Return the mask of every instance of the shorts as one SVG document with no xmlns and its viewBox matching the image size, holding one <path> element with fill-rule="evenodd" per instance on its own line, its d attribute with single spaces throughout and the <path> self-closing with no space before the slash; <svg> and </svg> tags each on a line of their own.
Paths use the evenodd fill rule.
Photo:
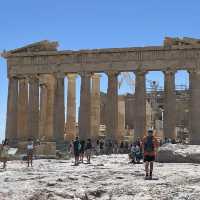
<svg viewBox="0 0 200 200">
<path fill-rule="evenodd" d="M 27 150 L 27 155 L 29 156 L 33 156 L 33 150 Z"/>
<path fill-rule="evenodd" d="M 87 149 L 85 153 L 86 153 L 86 156 L 91 156 L 91 149 Z"/>
<path fill-rule="evenodd" d="M 79 151 L 74 151 L 75 158 L 76 157 L 80 156 L 79 155 Z"/>
<path fill-rule="evenodd" d="M 155 161 L 155 156 L 154 155 L 152 156 L 147 155 L 145 156 L 144 157 L 144 162 L 148 162 Z"/>
<path fill-rule="evenodd" d="M 84 149 L 81 149 L 80 152 L 80 154 L 84 154 Z"/>
</svg>

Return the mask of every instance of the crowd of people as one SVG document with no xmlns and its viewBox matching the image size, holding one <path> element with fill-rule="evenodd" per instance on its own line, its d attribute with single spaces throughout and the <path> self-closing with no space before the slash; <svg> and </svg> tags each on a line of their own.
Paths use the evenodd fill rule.
<svg viewBox="0 0 200 200">
<path fill-rule="evenodd" d="M 161 145 L 153 134 L 153 130 L 148 130 L 148 131 L 145 137 L 141 139 L 139 138 L 132 144 L 127 143 L 129 142 L 121 142 L 119 146 L 117 142 L 113 142 L 110 140 L 105 141 L 104 139 L 98 140 L 94 143 L 92 143 L 91 139 L 86 140 L 80 140 L 77 136 L 75 140 L 70 143 L 69 147 L 69 151 L 71 155 L 74 155 L 75 161 L 75 166 L 79 165 L 79 164 L 84 162 L 84 157 L 86 157 L 86 160 L 88 164 L 91 162 L 91 154 L 99 155 L 104 154 L 110 154 L 114 153 L 116 154 L 120 153 L 123 154 L 127 154 L 129 155 L 130 163 L 135 163 L 133 164 L 141 163 L 141 161 L 145 163 L 145 179 L 152 179 L 153 165 L 154 160 L 155 162 L 157 148 Z"/>
<path fill-rule="evenodd" d="M 143 162 L 145 163 L 145 173 L 146 171 L 145 179 L 152 179 L 153 165 L 154 160 L 155 162 L 156 152 L 157 149 L 160 144 L 154 136 L 153 134 L 153 130 L 148 130 L 146 135 L 143 139 L 138 138 L 132 145 L 127 142 L 123 142 L 123 141 L 119 144 L 110 140 L 105 140 L 101 139 L 94 142 L 90 138 L 86 140 L 80 140 L 77 136 L 68 146 L 67 150 L 69 154 L 74 155 L 75 160 L 74 165 L 76 166 L 80 164 L 80 163 L 84 163 L 84 158 L 86 158 L 86 163 L 89 164 L 91 163 L 91 155 L 93 154 L 97 155 L 108 154 L 112 154 L 112 153 L 116 154 L 120 153 L 121 154 L 128 154 L 129 156 L 130 162 L 135 164 Z M 8 159 L 9 155 L 9 148 L 8 139 L 5 139 L 0 147 L 0 153 L 1 151 L 0 157 L 3 164 L 3 168 L 6 169 L 6 163 Z M 27 143 L 26 150 L 27 153 L 26 158 L 28 167 L 33 165 L 33 157 L 35 149 L 35 145 L 32 139 L 29 139 Z"/>
</svg>

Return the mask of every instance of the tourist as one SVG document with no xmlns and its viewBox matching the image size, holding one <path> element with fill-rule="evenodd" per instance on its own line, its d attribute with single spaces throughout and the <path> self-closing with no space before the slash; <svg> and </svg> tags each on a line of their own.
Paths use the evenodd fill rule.
<svg viewBox="0 0 200 200">
<path fill-rule="evenodd" d="M 92 146 L 91 139 L 88 139 L 86 145 L 85 151 L 87 160 L 87 163 L 90 164 L 91 153 L 92 151 Z"/>
<path fill-rule="evenodd" d="M 80 148 L 80 157 L 79 158 L 80 162 L 84 163 L 83 162 L 84 155 L 85 149 L 85 142 L 86 141 L 82 140 L 80 142 L 81 147 Z"/>
<path fill-rule="evenodd" d="M 146 174 L 145 179 L 152 179 L 153 165 L 154 160 L 155 162 L 156 150 L 157 146 L 158 148 L 157 140 L 153 135 L 153 130 L 148 130 L 147 134 L 148 135 L 143 138 L 143 143 L 142 143 L 144 155 L 145 169 Z M 150 171 L 149 168 L 149 164 L 150 166 Z"/>
<path fill-rule="evenodd" d="M 127 153 L 128 153 L 129 145 L 130 144 L 126 141 L 124 145 L 124 151 L 122 152 Z"/>
<path fill-rule="evenodd" d="M 32 139 L 30 139 L 28 140 L 27 149 L 27 159 L 28 167 L 31 165 L 32 168 L 33 160 L 34 147 L 34 143 Z"/>
<path fill-rule="evenodd" d="M 142 158 L 140 148 L 137 143 L 134 143 L 131 148 L 130 155 L 129 153 L 129 158 L 131 161 L 131 163 L 140 163 L 140 161 Z"/>
<path fill-rule="evenodd" d="M 80 154 L 81 145 L 79 141 L 79 139 L 77 136 L 73 144 L 74 150 L 75 161 L 75 165 L 76 167 L 79 163 L 79 152 Z"/>
<path fill-rule="evenodd" d="M 70 158 L 73 154 L 73 145 L 74 141 L 72 140 L 69 145 L 68 148 L 68 152 L 70 156 Z"/>
<path fill-rule="evenodd" d="M 96 142 L 96 146 L 95 151 L 96 151 L 96 155 L 100 155 L 100 141 L 98 139 Z"/>
<path fill-rule="evenodd" d="M 135 146 L 135 153 L 134 151 L 135 155 L 135 159 L 136 163 L 140 163 L 141 158 L 142 160 L 142 155 L 140 145 L 139 147 L 137 143 Z"/>
<path fill-rule="evenodd" d="M 138 137 L 135 143 L 136 143 L 136 146 L 137 144 L 140 148 L 141 153 L 142 151 L 142 147 L 143 149 L 142 142 L 141 138 Z"/>
<path fill-rule="evenodd" d="M 108 140 L 106 144 L 107 148 L 106 147 L 107 151 L 106 149 L 108 155 L 113 153 L 113 144 L 111 140 Z"/>
<path fill-rule="evenodd" d="M 103 154 L 104 152 L 104 142 L 102 138 L 100 141 L 100 154 Z"/>
<path fill-rule="evenodd" d="M 123 140 L 120 144 L 120 148 L 119 153 L 124 153 L 124 144 Z"/>
<path fill-rule="evenodd" d="M 135 144 L 131 144 L 130 151 L 130 153 L 128 154 L 130 162 L 131 163 L 135 163 Z"/>
<path fill-rule="evenodd" d="M 1 152 L 1 159 L 3 163 L 3 169 L 6 169 L 7 159 L 8 161 L 8 155 L 9 157 L 8 152 L 9 148 L 8 139 L 6 138 L 3 142 Z"/>
<path fill-rule="evenodd" d="M 118 144 L 116 140 L 113 145 L 113 153 L 117 154 L 118 152 Z"/>
</svg>

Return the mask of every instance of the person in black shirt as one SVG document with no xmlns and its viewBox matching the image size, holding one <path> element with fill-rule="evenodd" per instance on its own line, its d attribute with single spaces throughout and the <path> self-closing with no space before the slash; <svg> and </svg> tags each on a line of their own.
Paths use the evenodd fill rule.
<svg viewBox="0 0 200 200">
<path fill-rule="evenodd" d="M 80 141 L 81 146 L 80 151 L 80 161 L 83 163 L 84 154 L 85 150 L 85 141 L 83 140 Z"/>
<path fill-rule="evenodd" d="M 85 154 L 86 152 L 87 162 L 89 165 L 90 163 L 91 154 L 92 150 L 92 146 L 91 139 L 88 139 L 86 145 L 85 152 L 86 150 Z"/>
<path fill-rule="evenodd" d="M 78 165 L 79 163 L 79 156 L 81 145 L 77 136 L 73 144 L 74 150 L 75 161 L 75 165 Z"/>
</svg>

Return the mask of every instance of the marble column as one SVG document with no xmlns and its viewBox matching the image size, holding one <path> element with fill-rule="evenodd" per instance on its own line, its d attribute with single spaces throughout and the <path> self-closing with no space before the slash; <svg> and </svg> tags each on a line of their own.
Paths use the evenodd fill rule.
<svg viewBox="0 0 200 200">
<path fill-rule="evenodd" d="M 65 119 L 65 115 L 64 98 L 64 81 L 65 75 L 63 74 L 55 74 L 55 92 L 54 109 L 54 137 L 57 144 L 60 145 L 63 143 L 64 143 L 64 133 Z"/>
<path fill-rule="evenodd" d="M 17 104 L 18 98 L 18 79 L 15 77 L 9 77 L 8 95 L 7 106 L 7 111 L 6 128 L 6 138 L 8 138 L 11 145 L 16 145 L 17 143 L 17 108 L 18 102 Z"/>
<path fill-rule="evenodd" d="M 18 104 L 17 121 L 17 130 L 18 138 L 19 142 L 23 142 L 28 140 L 28 105 L 28 80 L 25 78 L 20 78 L 19 81 L 19 87 Z"/>
<path fill-rule="evenodd" d="M 141 139 L 144 135 L 146 131 L 146 90 L 145 75 L 146 73 L 147 72 L 138 70 L 139 71 L 135 71 L 136 80 L 135 81 L 135 119 L 134 136 L 134 140 L 138 140 L 136 139 L 139 138 Z"/>
<path fill-rule="evenodd" d="M 39 119 L 39 136 L 40 140 L 45 140 L 45 139 L 46 129 L 45 131 L 46 125 L 45 127 L 46 121 L 47 105 L 47 87 L 45 83 L 41 80 L 41 77 L 40 80 L 40 102 Z"/>
<path fill-rule="evenodd" d="M 39 135 L 39 81 L 37 77 L 35 76 L 30 76 L 29 79 L 29 94 L 28 113 L 28 132 L 29 138 L 36 139 L 38 139 Z"/>
<path fill-rule="evenodd" d="M 91 138 L 93 141 L 97 140 L 99 136 L 100 120 L 100 75 L 98 74 L 93 74 L 92 77 L 92 82 L 91 99 Z"/>
<path fill-rule="evenodd" d="M 168 70 L 164 72 L 165 77 L 164 88 L 164 109 L 163 124 L 164 138 L 168 138 L 175 139 L 176 117 L 176 102 L 175 83 L 175 72 L 172 70 Z"/>
<path fill-rule="evenodd" d="M 118 99 L 118 131 L 119 135 L 117 139 L 119 140 L 117 141 L 120 141 L 124 139 L 125 131 L 125 100 L 124 96 L 119 96 Z"/>
<path fill-rule="evenodd" d="M 118 72 L 109 72 L 108 75 L 108 85 L 107 94 L 106 113 L 106 139 L 108 140 L 117 141 L 118 137 Z"/>
<path fill-rule="evenodd" d="M 41 89 L 40 102 L 40 120 L 42 120 L 39 125 L 40 129 L 40 139 L 46 142 L 53 142 L 55 141 L 54 134 L 54 114 L 55 108 L 54 110 L 55 92 L 55 83 L 56 85 L 55 77 L 52 75 L 41 75 L 40 80 Z"/>
<path fill-rule="evenodd" d="M 91 74 L 89 73 L 83 72 L 85 73 L 81 73 L 81 83 L 80 108 L 79 113 L 79 135 L 81 139 L 85 139 L 85 140 L 91 137 L 90 127 L 91 123 Z"/>
<path fill-rule="evenodd" d="M 74 140 L 74 139 L 76 136 L 76 76 L 78 75 L 72 74 L 68 74 L 67 76 L 68 80 L 67 97 L 67 115 L 66 132 L 66 139 L 69 141 Z"/>
<path fill-rule="evenodd" d="M 200 70 L 192 70 L 188 73 L 190 73 L 190 94 L 190 131 L 190 140 L 191 144 L 200 144 Z"/>
</svg>

